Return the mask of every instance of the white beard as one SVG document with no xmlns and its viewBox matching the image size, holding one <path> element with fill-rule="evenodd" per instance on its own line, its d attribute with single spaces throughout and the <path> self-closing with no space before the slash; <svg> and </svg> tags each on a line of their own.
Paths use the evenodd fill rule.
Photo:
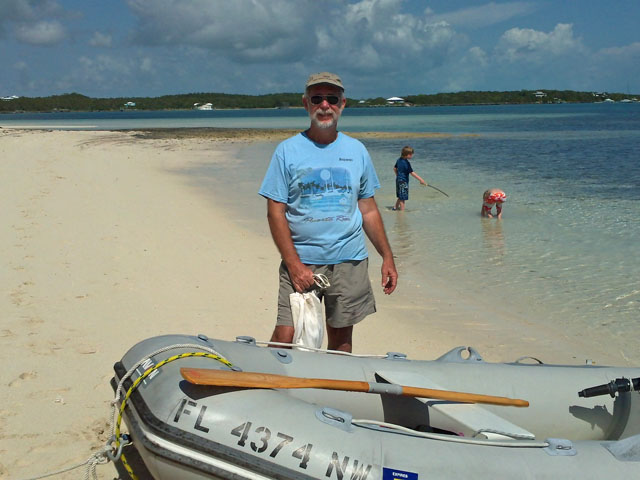
<svg viewBox="0 0 640 480">
<path fill-rule="evenodd" d="M 331 110 L 328 112 L 331 116 L 331 118 L 327 120 L 319 120 L 317 116 L 321 113 L 326 116 L 326 112 L 321 112 L 320 110 L 316 110 L 313 114 L 310 115 L 311 120 L 316 127 L 323 129 L 329 129 L 334 127 L 337 121 L 337 117 L 335 113 Z"/>
</svg>

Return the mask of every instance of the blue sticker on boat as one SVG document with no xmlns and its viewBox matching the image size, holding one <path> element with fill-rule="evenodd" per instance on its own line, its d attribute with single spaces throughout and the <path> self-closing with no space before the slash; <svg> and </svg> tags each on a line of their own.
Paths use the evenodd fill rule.
<svg viewBox="0 0 640 480">
<path fill-rule="evenodd" d="M 399 470 L 383 467 L 383 475 L 382 480 L 418 480 L 418 473 L 410 472 Z"/>
</svg>

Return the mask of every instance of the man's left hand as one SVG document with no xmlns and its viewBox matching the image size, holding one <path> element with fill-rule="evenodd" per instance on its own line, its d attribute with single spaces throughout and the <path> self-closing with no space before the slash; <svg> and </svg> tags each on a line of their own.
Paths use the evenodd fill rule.
<svg viewBox="0 0 640 480">
<path fill-rule="evenodd" d="M 382 269 L 381 267 L 382 277 L 382 285 L 384 293 L 388 295 L 392 293 L 395 289 L 397 285 L 398 275 L 393 259 L 389 261 L 383 260 Z"/>
</svg>

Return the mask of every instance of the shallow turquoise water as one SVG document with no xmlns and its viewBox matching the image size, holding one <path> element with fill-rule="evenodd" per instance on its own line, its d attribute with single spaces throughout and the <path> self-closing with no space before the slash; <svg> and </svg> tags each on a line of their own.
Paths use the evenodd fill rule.
<svg viewBox="0 0 640 480">
<path fill-rule="evenodd" d="M 471 119 L 491 122 L 510 131 L 485 131 L 471 137 L 456 134 L 443 138 L 365 140 L 383 186 L 376 195 L 403 278 L 417 284 L 426 284 L 427 278 L 444 278 L 460 291 L 494 302 L 543 327 L 551 324 L 571 335 L 598 336 L 631 358 L 639 345 L 634 335 L 640 312 L 640 227 L 640 158 L 637 146 L 640 139 L 639 105 L 633 107 L 635 117 L 623 123 L 617 116 L 630 112 L 607 112 L 604 119 L 593 104 L 584 115 L 569 114 L 529 116 L 525 114 L 502 116 L 494 112 Z M 254 145 L 243 149 L 241 163 L 231 166 L 224 179 L 243 177 L 229 194 L 229 207 L 237 211 L 238 216 L 265 226 L 264 202 L 254 196 L 275 145 Z M 414 147 L 413 169 L 429 182 L 449 194 L 449 198 L 412 180 L 406 213 L 389 211 L 395 200 L 393 165 L 405 143 Z M 500 186 L 508 195 L 502 221 L 481 218 L 479 214 L 483 190 Z M 370 130 L 382 130 L 380 118 L 367 120 Z M 399 120 L 405 132 L 410 114 Z M 197 174 L 207 176 L 221 175 L 205 169 Z M 384 117 L 386 130 L 395 118 Z M 455 118 L 457 127 L 466 120 Z"/>
<path fill-rule="evenodd" d="M 365 140 L 383 186 L 376 195 L 403 278 L 419 284 L 434 276 L 445 279 L 461 291 L 493 300 L 541 325 L 555 325 L 569 334 L 599 336 L 630 356 L 640 344 L 633 336 L 640 316 L 640 147 L 640 104 L 594 104 L 365 109 L 347 110 L 339 123 L 343 131 L 444 132 L 450 137 Z M 113 114 L 0 116 L 0 125 L 13 123 L 56 125 L 82 124 L 89 128 L 123 128 L 208 126 L 250 128 L 306 128 L 308 121 L 302 110 L 266 110 L 262 111 L 164 112 L 126 112 Z M 185 173 L 195 182 L 226 191 L 224 201 L 240 222 L 265 231 L 264 202 L 256 193 L 275 144 L 253 144 L 242 149 L 241 159 L 223 167 L 206 167 Z M 403 145 L 414 146 L 413 167 L 424 179 L 448 193 L 449 198 L 412 180 L 406 213 L 388 211 L 395 201 L 393 166 Z M 482 192 L 489 187 L 501 187 L 508 195 L 502 221 L 479 218 Z"/>
</svg>

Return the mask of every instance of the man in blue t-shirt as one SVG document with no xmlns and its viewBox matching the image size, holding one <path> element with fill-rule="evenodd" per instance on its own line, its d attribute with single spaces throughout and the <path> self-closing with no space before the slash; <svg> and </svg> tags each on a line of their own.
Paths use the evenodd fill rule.
<svg viewBox="0 0 640 480">
<path fill-rule="evenodd" d="M 324 72 L 309 76 L 302 100 L 311 120 L 309 129 L 280 143 L 274 153 L 259 192 L 267 201 L 269 227 L 274 241 L 282 257 L 278 301 L 278 317 L 271 341 L 291 343 L 295 334 L 288 295 L 294 292 L 305 292 L 315 287 L 314 274 L 324 274 L 331 286 L 318 292 L 325 305 L 329 349 L 352 352 L 352 326 L 377 310 L 368 275 L 368 255 L 364 238 L 366 234 L 382 258 L 382 286 L 385 294 L 391 294 L 396 287 L 398 277 L 392 253 L 373 194 L 380 185 L 367 150 L 361 142 L 337 131 L 338 120 L 346 104 L 342 81 L 337 75 Z"/>
</svg>

